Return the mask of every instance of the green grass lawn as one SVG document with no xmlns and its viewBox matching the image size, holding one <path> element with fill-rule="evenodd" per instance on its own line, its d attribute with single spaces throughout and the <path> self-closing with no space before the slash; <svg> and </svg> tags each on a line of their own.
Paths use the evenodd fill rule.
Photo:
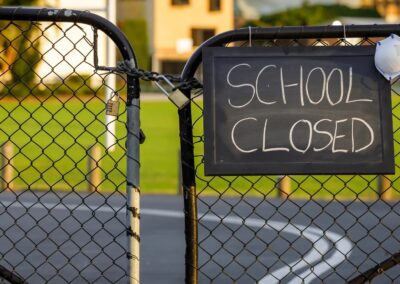
<svg viewBox="0 0 400 284">
<path fill-rule="evenodd" d="M 33 189 L 78 190 L 85 191 L 88 187 L 88 159 L 87 150 L 96 142 L 101 148 L 101 160 L 97 163 L 101 169 L 102 182 L 99 186 L 99 191 L 112 192 L 116 190 L 125 192 L 126 159 L 124 155 L 126 131 L 125 126 L 126 116 L 123 104 L 120 108 L 120 114 L 116 122 L 117 143 L 114 151 L 106 151 L 104 144 L 105 129 L 104 122 L 104 104 L 100 98 L 80 98 L 63 96 L 59 98 L 25 99 L 20 102 L 16 99 L 4 98 L 0 100 L 0 145 L 9 140 L 15 145 L 12 165 L 15 169 L 13 189 Z M 178 189 L 178 173 L 179 141 L 178 118 L 176 107 L 167 101 L 141 101 L 141 116 L 142 128 L 146 135 L 146 141 L 141 148 L 141 188 L 143 193 L 175 194 Z M 318 198 L 353 198 L 357 196 L 369 199 L 376 198 L 377 184 L 377 175 L 361 176 L 327 176 L 291 176 L 292 197 L 307 198 L 311 196 Z M 198 168 L 197 188 L 200 194 L 225 194 L 229 195 L 248 194 L 262 196 L 277 196 L 276 176 L 252 177 L 204 177 L 202 167 L 203 143 L 195 143 L 196 164 Z M 193 117 L 196 121 L 193 135 L 202 136 L 201 105 L 201 101 L 193 107 Z M 400 188 L 397 175 L 392 177 L 394 188 Z M 400 126 L 399 120 L 394 116 L 394 129 Z M 395 140 L 400 141 L 399 133 L 395 132 Z M 400 150 L 396 142 L 395 143 L 395 154 Z M 395 98 L 392 104 L 397 104 L 399 100 Z M 200 140 L 195 136 L 194 142 Z"/>
<path fill-rule="evenodd" d="M 87 151 L 95 142 L 101 147 L 101 159 L 98 163 L 101 169 L 102 182 L 99 187 L 103 191 L 125 190 L 126 157 L 124 157 L 126 132 L 125 127 L 126 113 L 122 103 L 120 109 L 120 114 L 116 122 L 117 143 L 114 151 L 106 151 L 104 144 L 106 129 L 104 125 L 104 104 L 97 96 L 90 100 L 71 97 L 63 97 L 59 99 L 53 97 L 46 99 L 38 99 L 30 98 L 19 101 L 15 99 L 8 98 L 0 100 L 0 145 L 9 140 L 14 144 L 14 152 L 11 164 L 15 168 L 13 186 L 18 189 L 30 188 L 35 189 L 48 189 L 49 187 L 60 190 L 88 190 L 88 158 Z M 145 193 L 175 193 L 177 189 L 179 140 L 178 139 L 178 120 L 176 107 L 167 102 L 143 102 L 141 115 L 142 125 L 147 138 L 141 149 L 141 187 Z"/>
<path fill-rule="evenodd" d="M 178 112 L 176 107 L 168 101 L 144 101 L 141 105 L 141 116 L 142 128 L 146 136 L 146 141 L 141 147 L 141 186 L 142 192 L 149 193 L 165 193 L 170 194 L 177 193 L 178 189 L 178 164 L 180 144 L 179 137 Z"/>
</svg>

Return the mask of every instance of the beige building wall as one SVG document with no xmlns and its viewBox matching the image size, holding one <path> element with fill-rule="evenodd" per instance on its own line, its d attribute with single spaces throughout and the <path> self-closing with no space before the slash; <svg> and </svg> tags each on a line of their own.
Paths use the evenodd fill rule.
<svg viewBox="0 0 400 284">
<path fill-rule="evenodd" d="M 389 4 L 385 7 L 378 7 L 378 11 L 382 14 L 380 15 L 384 15 L 385 19 L 388 23 L 398 23 L 400 20 L 400 4 L 390 3 L 392 4 Z"/>
<path fill-rule="evenodd" d="M 187 49 L 187 43 L 192 40 L 192 29 L 212 29 L 217 34 L 234 28 L 234 0 L 221 0 L 221 9 L 218 11 L 210 11 L 209 4 L 210 0 L 189 0 L 189 5 L 172 5 L 172 0 L 153 0 L 152 5 L 148 5 L 152 8 L 152 31 L 150 32 L 152 60 L 154 71 L 161 71 L 162 61 L 178 61 L 183 62 L 187 60 L 196 48 L 196 46 Z M 186 46 L 185 51 L 179 51 L 179 45 L 183 43 Z"/>
<path fill-rule="evenodd" d="M 373 7 L 375 2 L 375 0 L 362 0 L 361 2 L 361 6 L 364 7 Z"/>
</svg>

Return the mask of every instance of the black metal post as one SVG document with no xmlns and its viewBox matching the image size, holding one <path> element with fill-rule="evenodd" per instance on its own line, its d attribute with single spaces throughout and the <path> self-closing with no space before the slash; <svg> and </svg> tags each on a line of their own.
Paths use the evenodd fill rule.
<svg viewBox="0 0 400 284">
<path fill-rule="evenodd" d="M 179 111 L 180 139 L 181 141 L 181 159 L 182 171 L 183 193 L 184 200 L 185 222 L 186 249 L 185 256 L 185 283 L 190 284 L 194 284 L 198 282 L 198 252 L 197 248 L 198 242 L 197 213 L 197 207 L 194 163 L 192 126 L 191 109 L 190 103 L 188 105 Z M 190 91 L 185 91 L 186 96 L 190 97 Z"/>
</svg>

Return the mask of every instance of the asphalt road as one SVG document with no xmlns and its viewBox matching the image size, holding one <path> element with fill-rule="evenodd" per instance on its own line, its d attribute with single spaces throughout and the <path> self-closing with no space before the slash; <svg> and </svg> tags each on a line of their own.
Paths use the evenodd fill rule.
<svg viewBox="0 0 400 284">
<path fill-rule="evenodd" d="M 218 283 L 232 283 L 228 275 L 237 277 L 239 283 L 250 283 L 257 279 L 263 284 L 280 281 L 284 283 L 318 283 L 323 279 L 325 283 L 340 283 L 388 257 L 388 252 L 400 251 L 400 204 L 349 202 L 345 203 L 333 202 L 294 201 L 247 199 L 243 202 L 235 198 L 228 198 L 223 201 L 205 197 L 198 205 L 201 223 L 199 234 L 200 246 L 199 262 L 202 267 L 200 278 L 201 283 L 214 279 Z M 16 266 L 19 274 L 28 278 L 29 283 L 42 283 L 46 281 L 53 283 L 126 283 L 125 270 L 127 263 L 125 255 L 126 242 L 124 196 L 101 196 L 97 194 L 22 192 L 17 195 L 3 191 L 0 195 L 0 246 L 1 264 Z M 141 283 L 184 283 L 184 229 L 181 196 L 142 196 L 141 249 Z M 395 267 L 386 274 L 391 277 L 381 276 L 377 283 L 391 283 L 390 278 L 400 277 L 400 267 Z M 250 264 L 251 268 L 245 274 L 243 266 Z M 212 262 L 209 254 L 214 254 Z"/>
</svg>

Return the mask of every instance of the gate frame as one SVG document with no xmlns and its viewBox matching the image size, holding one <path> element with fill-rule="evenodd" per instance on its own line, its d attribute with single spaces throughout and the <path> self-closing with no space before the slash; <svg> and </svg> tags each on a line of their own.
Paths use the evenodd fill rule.
<svg viewBox="0 0 400 284">
<path fill-rule="evenodd" d="M 127 160 L 127 173 L 126 171 L 127 184 L 126 195 L 127 199 L 126 218 L 128 241 L 127 251 L 128 265 L 128 270 L 126 274 L 129 278 L 129 283 L 139 283 L 140 279 L 139 263 L 140 223 L 139 225 L 140 213 L 140 175 L 140 157 L 139 153 L 140 143 L 140 87 L 139 78 L 131 75 L 127 74 L 127 100 L 126 104 L 127 118 L 127 136 L 126 140 Z M 98 15 L 89 12 L 69 9 L 36 8 L 26 7 L 0 7 L 0 21 L 4 21 L 49 22 L 60 22 L 80 24 L 86 24 L 104 32 L 107 37 L 111 39 L 119 50 L 126 64 L 131 68 L 138 68 L 137 61 L 133 48 L 126 37 L 119 28 L 108 20 Z M 109 71 L 113 71 L 114 66 L 103 68 Z M 98 71 L 103 67 L 95 66 Z M 94 64 L 97 65 L 96 58 Z"/>
<path fill-rule="evenodd" d="M 194 77 L 196 71 L 202 62 L 202 50 L 206 47 L 222 47 L 226 44 L 241 41 L 262 40 L 287 39 L 291 40 L 312 39 L 323 39 L 336 38 L 340 39 L 353 38 L 386 37 L 393 33 L 400 33 L 400 25 L 390 24 L 378 25 L 311 26 L 294 26 L 265 28 L 261 27 L 251 27 L 238 29 L 229 31 L 216 35 L 209 39 L 199 46 L 186 63 L 182 72 L 181 77 L 183 81 L 187 81 Z M 194 152 L 192 120 L 191 104 L 187 104 L 184 108 L 179 111 L 180 142 L 181 148 L 181 159 L 185 222 L 185 239 L 186 243 L 185 256 L 185 283 L 198 284 L 198 228 L 196 186 L 196 171 L 194 161 Z M 187 97 L 190 98 L 191 90 L 182 90 Z"/>
</svg>

